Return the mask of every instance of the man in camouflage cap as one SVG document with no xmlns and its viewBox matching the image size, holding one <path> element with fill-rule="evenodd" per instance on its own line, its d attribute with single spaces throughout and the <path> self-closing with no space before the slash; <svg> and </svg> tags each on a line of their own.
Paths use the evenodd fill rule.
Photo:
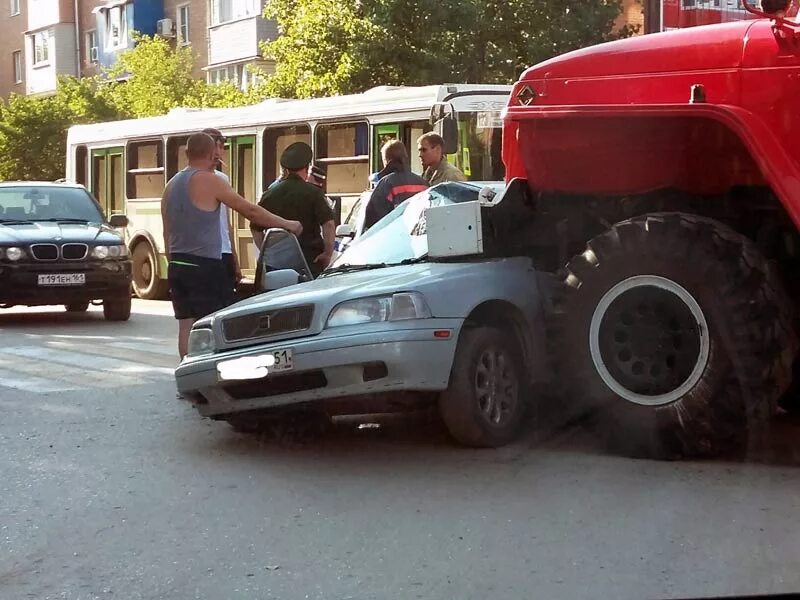
<svg viewBox="0 0 800 600">
<path fill-rule="evenodd" d="M 333 213 L 321 189 L 308 182 L 309 169 L 313 156 L 312 150 L 309 145 L 303 142 L 295 142 L 286 148 L 280 157 L 280 166 L 286 170 L 286 177 L 270 186 L 263 194 L 258 205 L 286 219 L 290 219 L 287 215 L 296 215 L 292 219 L 299 221 L 303 226 L 303 232 L 297 239 L 315 278 L 329 263 L 332 256 L 335 237 L 335 225 Z M 260 248 L 263 243 L 263 235 L 264 229 L 251 224 L 255 244 Z"/>
</svg>

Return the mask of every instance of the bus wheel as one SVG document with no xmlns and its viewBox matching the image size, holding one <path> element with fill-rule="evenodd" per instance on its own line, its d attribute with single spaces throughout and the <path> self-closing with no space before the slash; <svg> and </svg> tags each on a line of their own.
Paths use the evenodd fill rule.
<svg viewBox="0 0 800 600">
<path fill-rule="evenodd" d="M 573 258 L 567 266 L 563 300 L 559 302 L 554 342 L 559 349 L 558 370 L 570 388 L 567 401 L 581 404 L 597 434 L 604 438 L 610 450 L 635 456 L 665 459 L 717 453 L 733 442 L 753 442 L 763 436 L 780 395 L 790 383 L 790 369 L 798 346 L 792 327 L 791 304 L 770 270 L 769 265 L 752 242 L 717 221 L 680 213 L 657 213 L 626 220 L 590 241 L 585 252 Z"/>
<path fill-rule="evenodd" d="M 168 284 L 166 280 L 159 278 L 156 254 L 151 245 L 143 241 L 136 245 L 132 254 L 132 278 L 134 293 L 141 299 L 154 300 L 166 298 Z"/>
</svg>

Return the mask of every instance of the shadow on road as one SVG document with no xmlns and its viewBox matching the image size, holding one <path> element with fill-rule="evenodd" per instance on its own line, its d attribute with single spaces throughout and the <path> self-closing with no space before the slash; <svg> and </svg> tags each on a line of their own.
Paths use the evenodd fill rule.
<svg viewBox="0 0 800 600">
<path fill-rule="evenodd" d="M 434 411 L 423 411 L 418 413 L 337 419 L 332 427 L 323 432 L 277 435 L 273 432 L 243 433 L 235 431 L 223 422 L 213 422 L 210 434 L 203 438 L 193 450 L 200 453 L 212 452 L 232 456 L 253 457 L 257 456 L 303 463 L 310 461 L 330 466 L 332 462 L 344 468 L 355 463 L 405 460 L 417 466 L 422 462 L 468 462 L 479 458 L 481 462 L 498 463 L 531 462 L 538 453 L 555 453 L 587 457 L 625 458 L 606 452 L 590 432 L 577 425 L 544 431 L 529 429 L 514 444 L 498 449 L 472 449 L 462 447 L 452 441 Z M 800 467 L 800 418 L 782 414 L 774 419 L 766 442 L 758 447 L 745 448 L 713 459 L 679 461 L 671 464 L 753 464 Z M 657 462 L 636 459 L 636 462 L 653 463 Z"/>
<path fill-rule="evenodd" d="M 174 317 L 165 315 L 144 314 L 133 312 L 128 322 L 114 322 L 106 321 L 101 310 L 90 310 L 86 312 L 67 312 L 62 308 L 53 307 L 52 311 L 30 312 L 10 312 L 0 309 L 0 328 L 12 331 L 19 329 L 24 333 L 29 333 L 44 329 L 49 333 L 55 332 L 54 328 L 65 328 L 84 325 L 88 325 L 100 331 L 124 331 L 128 324 L 133 325 L 139 322 L 145 322 L 149 325 L 156 323 L 160 324 L 174 323 Z"/>
</svg>

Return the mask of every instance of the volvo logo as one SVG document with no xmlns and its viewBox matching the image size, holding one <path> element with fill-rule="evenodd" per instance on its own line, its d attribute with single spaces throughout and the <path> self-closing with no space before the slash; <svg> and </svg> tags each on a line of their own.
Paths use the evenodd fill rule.
<svg viewBox="0 0 800 600">
<path fill-rule="evenodd" d="M 262 330 L 266 330 L 270 329 L 270 323 L 271 319 L 270 315 L 267 315 L 260 317 L 258 324 L 259 329 Z"/>
</svg>

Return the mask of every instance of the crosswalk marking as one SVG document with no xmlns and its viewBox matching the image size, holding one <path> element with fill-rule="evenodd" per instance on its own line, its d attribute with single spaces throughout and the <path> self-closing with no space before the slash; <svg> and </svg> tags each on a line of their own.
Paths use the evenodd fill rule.
<svg viewBox="0 0 800 600">
<path fill-rule="evenodd" d="M 91 388 L 98 389 L 109 389 L 171 380 L 174 376 L 174 367 L 177 363 L 177 357 L 169 358 L 163 347 L 154 347 L 132 342 L 136 349 L 114 346 L 101 340 L 91 347 L 61 339 L 48 339 L 43 344 L 41 340 L 35 345 L 0 346 L 0 398 L 9 398 L 12 390 L 42 393 L 63 392 Z"/>
</svg>

